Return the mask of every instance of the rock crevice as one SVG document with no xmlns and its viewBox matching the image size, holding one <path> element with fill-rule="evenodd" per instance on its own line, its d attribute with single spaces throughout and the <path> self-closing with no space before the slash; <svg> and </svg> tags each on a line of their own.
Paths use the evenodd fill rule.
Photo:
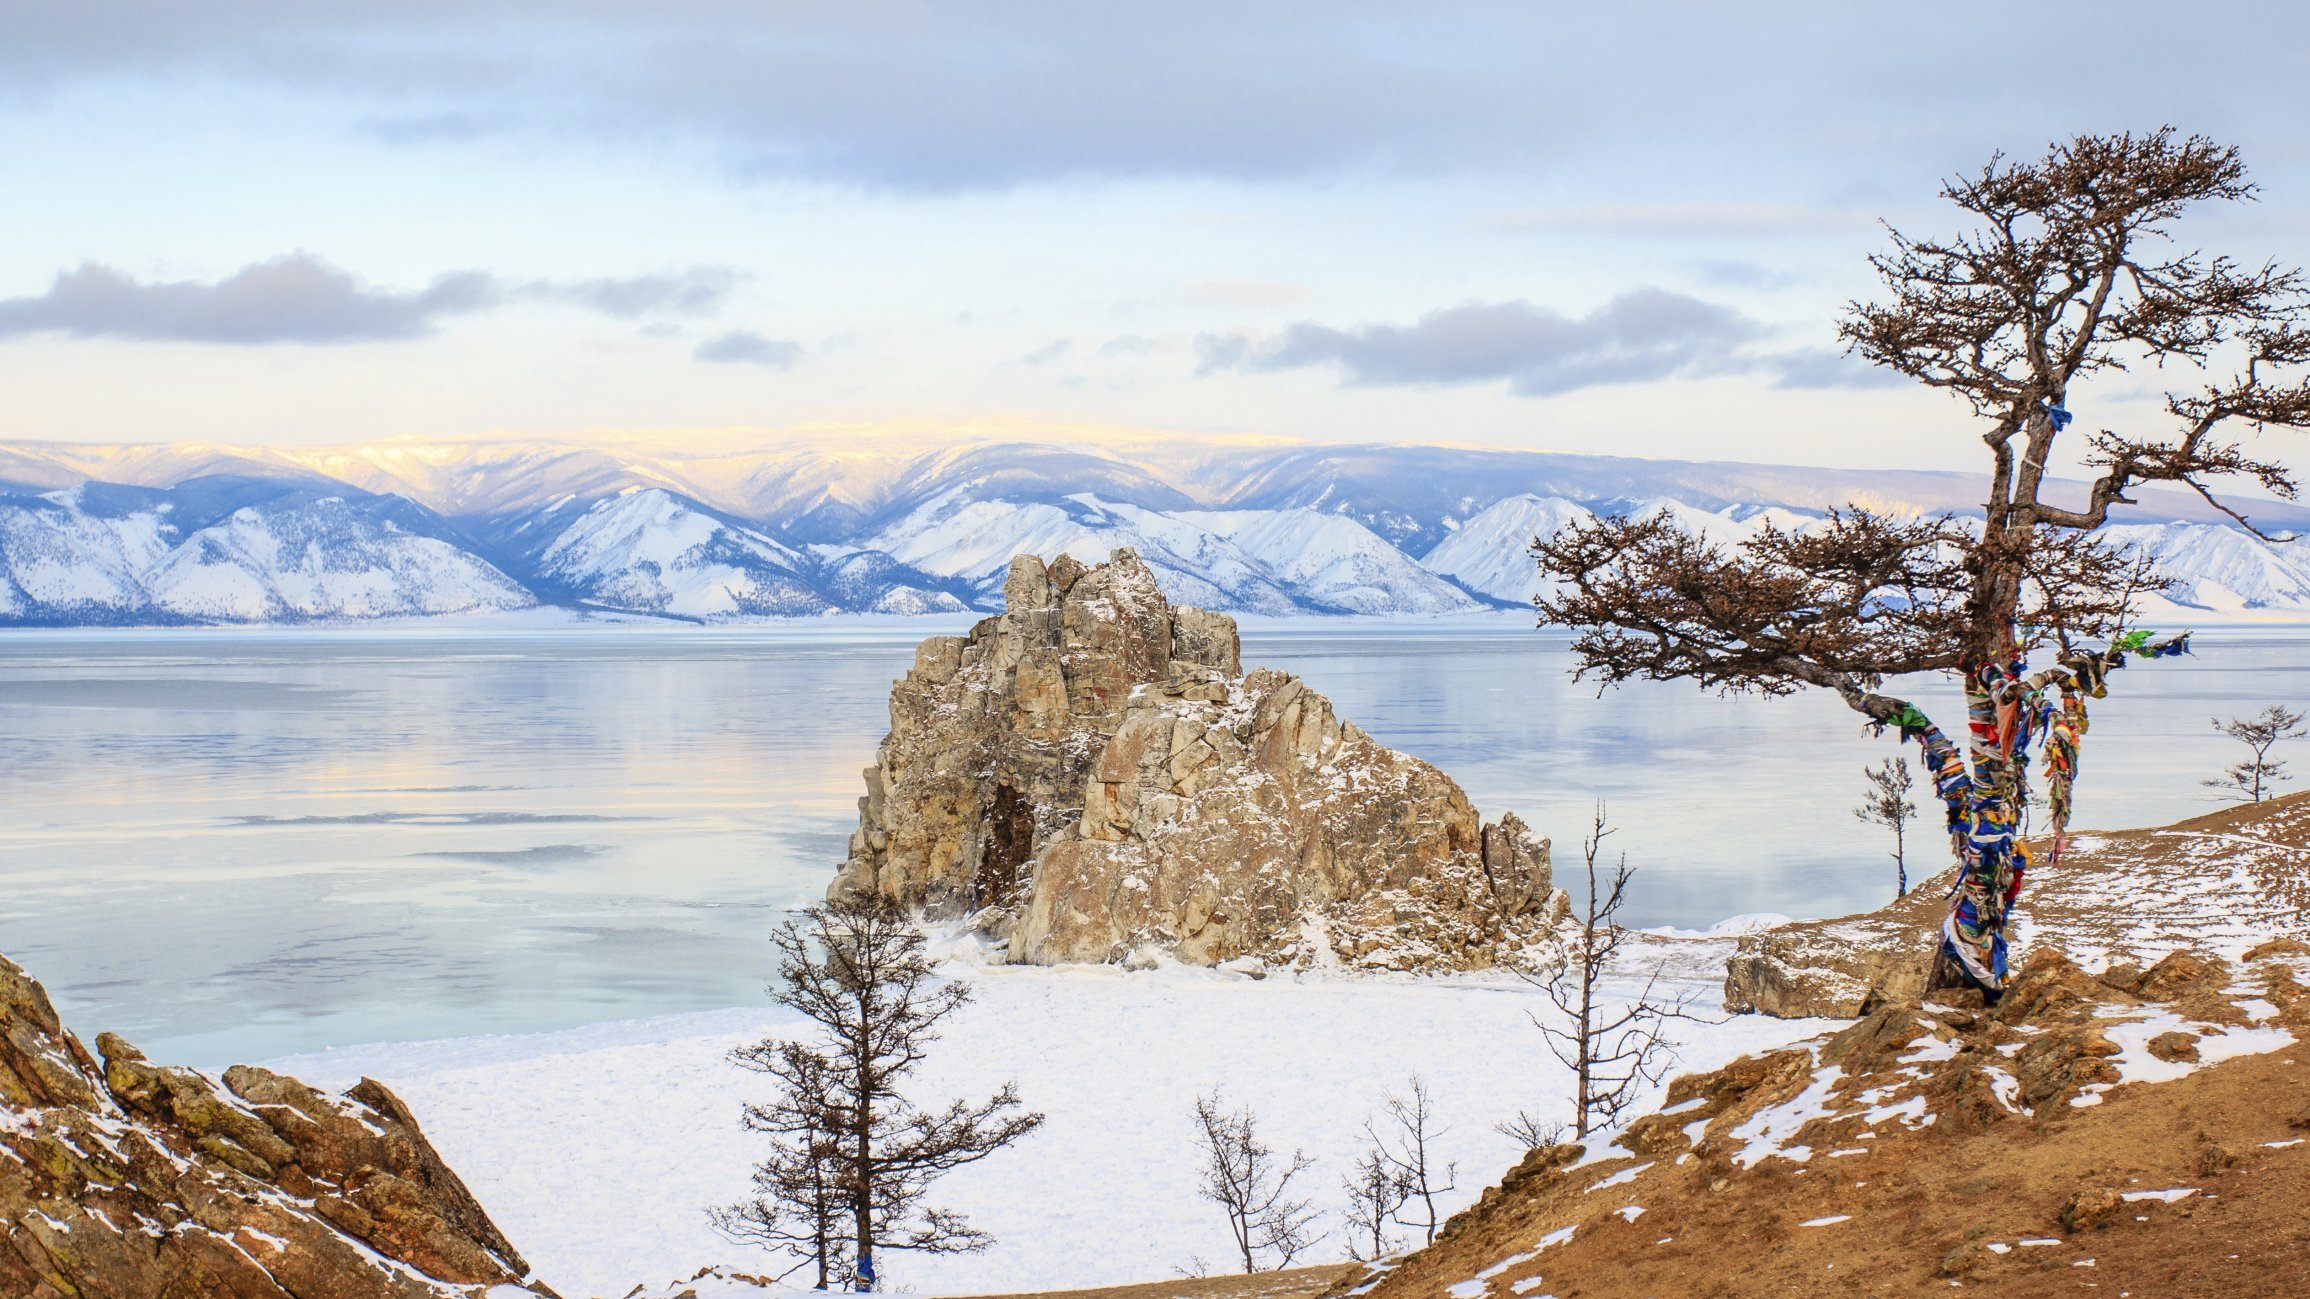
<svg viewBox="0 0 2310 1299">
<path fill-rule="evenodd" d="M 1127 548 L 1096 568 L 1020 555 L 1011 563 L 1004 612 L 961 637 L 930 638 L 891 695 L 891 729 L 866 775 L 858 828 L 832 894 L 874 891 L 935 915 L 974 916 L 1022 964 L 1128 960 L 1161 952 L 1198 965 L 1236 960 L 1414 969 L 1482 967 L 1547 930 L 1565 910 L 1550 877 L 1548 847 L 1511 814 L 1487 826 L 1457 785 L 1431 765 L 1378 744 L 1296 676 L 1266 668 L 1243 674 L 1236 624 L 1224 615 L 1168 604 L 1146 566 Z"/>
</svg>

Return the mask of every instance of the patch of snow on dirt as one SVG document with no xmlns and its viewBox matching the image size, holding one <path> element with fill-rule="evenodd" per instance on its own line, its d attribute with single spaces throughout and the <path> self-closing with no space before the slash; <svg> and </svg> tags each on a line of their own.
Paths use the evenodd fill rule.
<svg viewBox="0 0 2310 1299">
<path fill-rule="evenodd" d="M 1733 1157 L 1742 1168 L 1752 1167 L 1766 1157 L 1777 1154 L 1803 1162 L 1811 1152 L 1805 1147 L 1783 1148 L 1783 1144 L 1807 1123 L 1828 1114 L 1829 1095 L 1843 1075 L 1842 1068 L 1833 1066 L 1816 1074 L 1813 1082 L 1803 1092 L 1787 1101 L 1762 1109 L 1732 1131 L 1731 1136 L 1744 1142 L 1744 1148 Z"/>
</svg>

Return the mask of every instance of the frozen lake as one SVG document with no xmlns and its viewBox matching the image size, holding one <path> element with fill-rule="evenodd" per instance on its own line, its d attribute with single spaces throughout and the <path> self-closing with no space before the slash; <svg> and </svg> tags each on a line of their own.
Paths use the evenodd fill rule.
<svg viewBox="0 0 2310 1299">
<path fill-rule="evenodd" d="M 769 960 L 762 935 L 786 906 L 818 894 L 844 849 L 864 766 L 886 726 L 885 692 L 932 623 L 888 627 L 0 634 L 0 949 L 43 978 L 76 1028 L 120 1030 L 158 1057 L 216 1064 L 351 1043 L 537 1030 L 758 1003 Z M 1487 816 L 1515 809 L 1571 859 L 1592 799 L 1606 798 L 1638 875 L 1633 921 L 1696 927 L 1744 910 L 1826 915 L 1878 904 L 1892 885 L 1880 833 L 1853 820 L 1862 764 L 1890 751 L 1830 697 L 1723 700 L 1683 686 L 1649 685 L 1603 696 L 1570 681 L 1564 641 L 1508 622 L 1481 627 L 1249 626 L 1244 658 L 1299 672 L 1381 740 L 1434 761 L 1464 785 Z M 2196 782 L 2236 758 L 2206 719 L 2308 698 L 2304 632 L 2222 627 L 2201 633 L 2197 658 L 2130 667 L 2095 713 L 2083 760 L 2079 823 L 2114 827 L 2159 823 L 2214 806 Z M 1911 843 L 1925 871 L 1938 865 L 1931 830 Z M 1937 716 L 1962 719 L 1952 693 L 1936 686 Z"/>
</svg>

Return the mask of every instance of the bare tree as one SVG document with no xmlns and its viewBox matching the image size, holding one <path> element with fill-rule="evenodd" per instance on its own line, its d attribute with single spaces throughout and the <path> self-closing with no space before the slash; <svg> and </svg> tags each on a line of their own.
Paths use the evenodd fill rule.
<svg viewBox="0 0 2310 1299">
<path fill-rule="evenodd" d="M 1897 899 L 1906 895 L 1905 826 L 1917 816 L 1918 808 L 1909 798 L 1915 781 L 1905 756 L 1897 755 L 1863 769 L 1870 786 L 1862 802 L 1853 809 L 1855 816 L 1865 822 L 1884 826 L 1892 830 L 1895 840 L 1894 856 L 1897 876 Z"/>
<path fill-rule="evenodd" d="M 1341 1180 L 1348 1199 L 1345 1236 L 1351 1258 L 1361 1261 L 1375 1261 L 1390 1253 L 1398 1238 L 1388 1232 L 1409 1195 L 1409 1189 L 1374 1139 L 1360 1152 L 1350 1173 Z"/>
<path fill-rule="evenodd" d="M 752 1178 L 755 1196 L 745 1201 L 709 1211 L 715 1226 L 732 1239 L 783 1249 L 799 1260 L 778 1279 L 814 1265 L 816 1290 L 827 1290 L 852 1281 L 845 1221 L 851 1205 L 842 1183 L 842 1155 L 826 1101 L 835 1087 L 828 1058 L 796 1041 L 770 1039 L 735 1050 L 731 1059 L 743 1067 L 773 1076 L 782 1085 L 773 1101 L 744 1107 L 743 1126 L 772 1137 L 773 1153 L 757 1165 Z"/>
<path fill-rule="evenodd" d="M 2257 803 L 2274 792 L 2274 786 L 2292 779 L 2285 774 L 2285 762 L 2268 758 L 2269 752 L 2279 740 L 2301 738 L 2310 733 L 2302 727 L 2306 714 L 2272 704 L 2253 719 L 2234 718 L 2226 723 L 2217 718 L 2211 721 L 2216 730 L 2248 746 L 2252 757 L 2227 769 L 2222 777 L 2200 782 L 2223 793 L 2227 797 Z"/>
<path fill-rule="evenodd" d="M 1532 1015 L 1552 1053 L 1574 1074 L 1574 1136 L 1584 1140 L 1592 1131 L 1612 1126 L 1667 1069 L 1669 1042 L 1663 1035 L 1665 1020 L 1688 1017 L 1681 1004 L 1663 1005 L 1653 999 L 1657 970 L 1632 1003 L 1616 1008 L 1600 998 L 1600 986 L 1626 933 L 1617 920 L 1634 873 L 1623 853 L 1608 878 L 1599 881 L 1598 861 L 1603 840 L 1613 833 L 1603 802 L 1598 802 L 1583 848 L 1588 890 L 1579 928 L 1562 960 L 1539 971 L 1521 963 L 1513 967 L 1519 976 L 1541 988 L 1555 1009 L 1554 1017 Z M 1538 1125 L 1520 1114 L 1510 1133 L 1522 1139 L 1542 1135 Z"/>
<path fill-rule="evenodd" d="M 1560 1122 L 1547 1122 L 1534 1116 L 1527 1111 L 1519 1109 L 1513 1116 L 1494 1125 L 1495 1131 L 1529 1149 L 1536 1149 L 1555 1145 L 1562 1140 L 1567 1130 L 1567 1125 Z"/>
<path fill-rule="evenodd" d="M 1282 1269 L 1320 1240 L 1323 1233 L 1312 1231 L 1318 1215 L 1307 1200 L 1291 1198 L 1292 1181 L 1313 1165 L 1305 1153 L 1296 1151 L 1285 1161 L 1258 1138 L 1256 1116 L 1248 1107 L 1231 1112 L 1225 1108 L 1220 1092 L 1196 1097 L 1194 1109 L 1202 1162 L 1200 1195 L 1222 1206 L 1246 1275 L 1267 1268 Z"/>
<path fill-rule="evenodd" d="M 756 1200 L 727 1207 L 716 1216 L 724 1228 L 820 1262 L 822 1287 L 844 1264 L 860 1292 L 875 1288 L 877 1249 L 940 1253 L 974 1252 L 992 1241 L 954 1212 L 921 1206 L 930 1184 L 943 1173 L 989 1156 L 1040 1126 L 1043 1115 L 1024 1111 L 1011 1085 L 976 1106 L 959 1100 L 935 1111 L 919 1107 L 899 1090 L 936 1038 L 936 1025 L 971 999 L 967 984 L 940 980 L 923 951 L 924 940 L 899 907 L 880 896 L 808 907 L 771 935 L 780 960 L 772 999 L 805 1015 L 819 1031 L 815 1044 L 771 1039 L 733 1053 L 739 1063 L 772 1076 L 781 1086 L 775 1100 L 746 1110 L 747 1126 L 773 1135 L 780 1147 L 755 1172 Z M 840 1245 L 819 1236 L 832 1216 L 845 1228 Z"/>
<path fill-rule="evenodd" d="M 1849 307 L 1839 333 L 1859 356 L 1958 399 L 1974 417 L 1989 460 L 1983 516 L 1976 525 L 1947 516 L 1907 519 L 1852 506 L 1798 532 L 1767 528 L 1737 547 L 1717 547 L 1657 515 L 1592 519 L 1535 542 L 1548 587 L 1536 600 L 1543 624 L 1573 628 L 1580 671 L 1612 684 L 1639 679 L 1687 679 L 1707 688 L 1779 695 L 1807 687 L 1831 689 L 1875 726 L 1921 743 L 1925 773 L 1948 808 L 1961 877 L 1943 928 L 1944 963 L 1993 1000 L 2003 992 L 2005 920 L 2026 864 L 2019 828 L 2031 745 L 2046 749 L 2056 857 L 2060 850 L 2087 700 L 2128 657 L 2184 653 L 2186 640 L 2127 628 L 2137 597 L 2166 585 L 2142 556 L 2110 546 L 2095 535 L 2137 484 L 2176 483 L 2253 528 L 2212 486 L 2242 478 L 2290 499 L 2296 484 L 2284 466 L 2248 455 L 2233 430 L 2310 426 L 2310 290 L 2299 271 L 2170 249 L 2171 227 L 2189 209 L 2254 197 L 2236 150 L 2167 129 L 2143 135 L 2080 136 L 2029 162 L 1999 157 L 1941 189 L 1968 226 L 1948 239 L 1921 239 L 1891 230 L 1891 250 L 1872 258 L 1887 299 Z M 2147 365 L 2186 378 L 2166 395 L 2167 429 L 2099 432 L 2081 447 L 2096 476 L 2066 504 L 2048 478 L 2087 380 Z M 1967 697 L 1970 744 L 1963 751 L 1911 701 L 1880 692 L 1889 676 L 1936 671 L 1958 674 Z M 2031 670 L 2040 649 L 2054 661 Z"/>
<path fill-rule="evenodd" d="M 1392 1217 L 1398 1224 L 1421 1231 L 1424 1243 L 1432 1243 L 1441 1220 L 1435 1198 L 1456 1189 L 1456 1164 L 1446 1163 L 1439 1170 L 1429 1147 L 1447 1131 L 1435 1126 L 1432 1095 L 1423 1079 L 1415 1075 L 1410 1079 L 1407 1094 L 1386 1094 L 1381 1105 L 1388 1130 L 1383 1133 L 1375 1120 L 1367 1118 L 1363 1129 L 1367 1155 L 1374 1157 L 1393 1175 L 1402 1192 Z M 1404 1215 L 1417 1202 L 1418 1214 L 1413 1218 Z"/>
</svg>

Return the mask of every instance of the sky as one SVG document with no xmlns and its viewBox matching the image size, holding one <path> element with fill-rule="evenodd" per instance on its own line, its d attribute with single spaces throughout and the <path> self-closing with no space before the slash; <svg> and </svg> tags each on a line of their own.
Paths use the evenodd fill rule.
<svg viewBox="0 0 2310 1299">
<path fill-rule="evenodd" d="M 1956 228 L 1934 191 L 1945 177 L 2078 133 L 2176 126 L 2240 147 L 2262 200 L 2190 219 L 2192 240 L 2252 260 L 2310 263 L 2310 13 L 2292 5 L 2004 4 L 1198 4 L 448 0 L 9 0 L 0 75 L 0 439 L 311 444 L 492 437 L 765 438 L 799 425 L 1167 430 L 1345 441 L 1415 441 L 1852 466 L 1970 467 L 1982 454 L 1965 411 L 1840 355 L 1834 331 L 1843 304 L 1872 295 L 1883 221 L 1923 234 Z M 2157 375 L 2128 374 L 2071 397 L 2093 423 L 2154 421 Z"/>
</svg>

